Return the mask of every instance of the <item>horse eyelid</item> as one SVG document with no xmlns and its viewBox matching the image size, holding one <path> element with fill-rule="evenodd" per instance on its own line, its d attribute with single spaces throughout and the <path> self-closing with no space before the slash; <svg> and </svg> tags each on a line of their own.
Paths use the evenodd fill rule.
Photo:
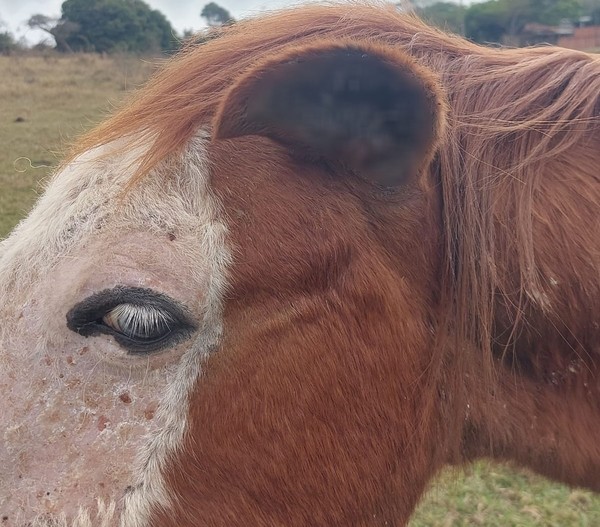
<svg viewBox="0 0 600 527">
<path fill-rule="evenodd" d="M 198 327 L 187 309 L 179 303 L 165 295 L 149 289 L 122 286 L 118 286 L 94 294 L 75 305 L 67 314 L 67 328 L 83 336 L 93 336 L 99 334 L 111 334 L 119 344 L 132 354 L 137 354 L 156 351 L 170 346 L 194 332 Z M 120 331 L 111 324 L 107 324 L 105 319 L 113 310 L 122 311 L 124 306 L 129 306 L 157 314 L 158 318 L 165 321 L 164 327 L 168 330 L 165 334 L 154 339 L 145 340 L 141 337 L 137 340 L 135 335 L 128 335 L 126 331 Z"/>
</svg>

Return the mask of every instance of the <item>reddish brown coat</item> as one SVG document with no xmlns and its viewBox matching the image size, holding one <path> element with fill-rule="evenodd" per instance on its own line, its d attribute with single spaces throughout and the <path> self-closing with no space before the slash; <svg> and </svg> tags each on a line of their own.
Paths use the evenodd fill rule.
<svg viewBox="0 0 600 527">
<path fill-rule="evenodd" d="M 177 501 L 175 511 L 156 512 L 156 526 L 211 526 L 404 525 L 431 477 L 446 463 L 461 463 L 479 456 L 513 460 L 556 479 L 600 490 L 600 213 L 600 126 L 599 122 L 600 60 L 592 55 L 555 48 L 516 50 L 486 49 L 442 33 L 388 9 L 353 5 L 305 7 L 237 24 L 215 39 L 178 57 L 130 106 L 82 142 L 82 149 L 142 128 L 156 140 L 137 177 L 164 158 L 177 153 L 198 128 L 212 123 L 216 133 L 209 148 L 212 187 L 222 202 L 234 250 L 221 351 L 211 358 L 193 396 L 188 437 L 167 476 Z M 343 165 L 322 163 L 312 155 L 295 155 L 295 147 L 259 127 L 245 129 L 232 121 L 244 117 L 244 102 L 236 99 L 248 79 L 262 77 L 265 68 L 290 52 L 349 41 L 366 50 L 386 49 L 417 72 L 440 113 L 413 178 L 391 191 L 384 190 Z M 238 131 L 221 138 L 217 132 L 234 127 Z"/>
</svg>

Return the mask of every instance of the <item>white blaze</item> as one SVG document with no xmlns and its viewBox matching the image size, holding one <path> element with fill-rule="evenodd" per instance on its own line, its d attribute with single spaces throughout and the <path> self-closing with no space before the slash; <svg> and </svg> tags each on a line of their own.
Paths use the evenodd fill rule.
<svg viewBox="0 0 600 527">
<path fill-rule="evenodd" d="M 167 456 L 180 445 L 186 425 L 188 397 L 200 372 L 201 362 L 216 344 L 220 334 L 220 307 L 228 255 L 225 245 L 225 229 L 218 216 L 219 208 L 208 190 L 202 139 L 193 140 L 181 162 L 162 167 L 123 198 L 120 193 L 141 151 L 105 148 L 82 157 L 58 174 L 28 219 L 0 247 L 0 515 L 3 527 L 24 525 L 37 519 L 42 526 L 63 520 L 65 525 L 121 525 L 125 527 L 145 526 L 152 506 L 168 507 L 170 499 L 162 475 Z M 151 356 L 131 356 L 108 335 L 85 338 L 67 329 L 66 314 L 75 305 L 95 293 L 117 286 L 143 287 L 170 297 L 188 308 L 199 328 L 192 338 Z"/>
</svg>

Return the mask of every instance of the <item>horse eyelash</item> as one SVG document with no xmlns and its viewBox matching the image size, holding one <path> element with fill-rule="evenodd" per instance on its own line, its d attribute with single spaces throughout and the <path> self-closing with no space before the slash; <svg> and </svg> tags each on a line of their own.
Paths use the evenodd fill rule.
<svg viewBox="0 0 600 527">
<path fill-rule="evenodd" d="M 149 336 L 158 330 L 164 328 L 170 332 L 172 324 L 175 322 L 169 314 L 152 306 L 141 306 L 125 303 L 117 306 L 110 310 L 103 318 L 103 322 L 117 331 L 121 332 L 128 337 L 145 336 Z"/>
</svg>

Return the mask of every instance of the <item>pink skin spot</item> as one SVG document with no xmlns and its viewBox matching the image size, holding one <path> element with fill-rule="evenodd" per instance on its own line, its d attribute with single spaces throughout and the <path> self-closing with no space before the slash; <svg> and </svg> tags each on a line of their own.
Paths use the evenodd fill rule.
<svg viewBox="0 0 600 527">
<path fill-rule="evenodd" d="M 119 395 L 119 399 L 125 404 L 130 404 L 132 401 L 130 394 L 126 391 Z"/>
<path fill-rule="evenodd" d="M 105 430 L 108 426 L 110 422 L 110 421 L 106 416 L 102 415 L 98 417 L 97 423 L 97 427 L 99 431 L 101 431 Z"/>
<path fill-rule="evenodd" d="M 148 406 L 144 412 L 144 416 L 147 420 L 151 420 L 153 419 L 156 412 L 156 407 L 152 406 Z"/>
<path fill-rule="evenodd" d="M 70 378 L 72 379 L 68 379 L 65 383 L 65 386 L 70 389 L 72 389 L 81 384 L 81 380 L 78 378 Z"/>
</svg>

